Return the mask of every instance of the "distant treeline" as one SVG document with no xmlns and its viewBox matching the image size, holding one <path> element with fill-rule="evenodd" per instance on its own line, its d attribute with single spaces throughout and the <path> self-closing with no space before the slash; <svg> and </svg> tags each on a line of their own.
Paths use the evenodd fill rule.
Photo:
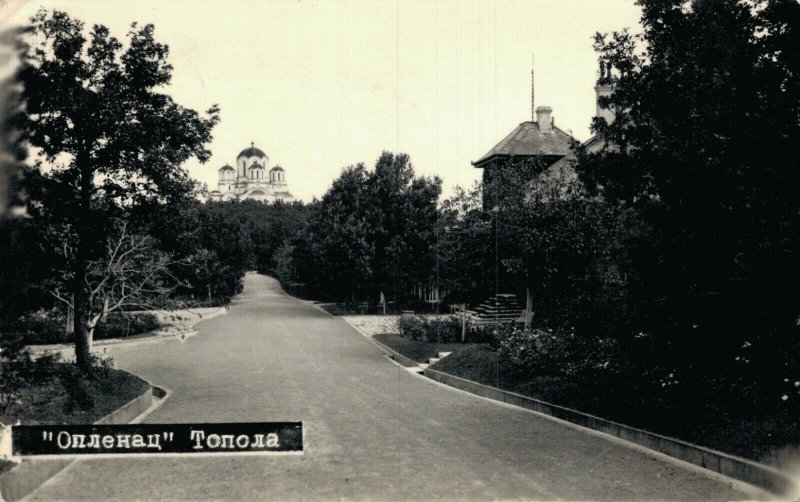
<svg viewBox="0 0 800 502">
<path fill-rule="evenodd" d="M 268 204 L 253 201 L 204 203 L 194 200 L 186 200 L 181 203 L 140 208 L 128 215 L 129 232 L 151 236 L 155 240 L 157 249 L 173 257 L 169 270 L 177 286 L 169 294 L 175 305 L 222 305 L 241 290 L 244 273 L 249 269 L 269 273 L 275 268 L 274 253 L 283 243 L 305 228 L 309 208 L 301 203 L 286 204 L 279 202 Z M 3 221 L 0 246 L 0 283 L 17 286 L 0 290 L 0 319 L 7 322 L 33 310 L 55 307 L 59 304 L 49 292 L 63 274 L 64 253 L 58 244 L 53 245 L 48 235 L 53 230 L 36 218 Z"/>
</svg>

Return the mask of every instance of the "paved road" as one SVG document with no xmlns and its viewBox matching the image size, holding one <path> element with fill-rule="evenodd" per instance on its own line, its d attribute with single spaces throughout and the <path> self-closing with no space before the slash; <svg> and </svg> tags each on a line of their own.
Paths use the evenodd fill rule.
<svg viewBox="0 0 800 502">
<path fill-rule="evenodd" d="M 175 392 L 146 422 L 303 421 L 306 428 L 306 450 L 303 456 L 252 456 L 92 459 L 78 461 L 33 493 L 34 500 L 332 500 L 512 499 L 541 500 L 740 500 L 748 497 L 720 481 L 621 444 L 523 411 L 458 392 L 411 374 L 385 358 L 374 344 L 340 320 L 282 293 L 274 280 L 248 273 L 244 293 L 236 299 L 228 314 L 199 324 L 200 334 L 182 343 L 168 342 L 113 349 L 117 364 Z"/>
</svg>

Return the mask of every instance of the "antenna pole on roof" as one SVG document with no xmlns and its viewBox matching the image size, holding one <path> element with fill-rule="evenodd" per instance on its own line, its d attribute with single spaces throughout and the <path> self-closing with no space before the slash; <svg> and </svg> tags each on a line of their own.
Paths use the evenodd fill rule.
<svg viewBox="0 0 800 502">
<path fill-rule="evenodd" d="M 531 82 L 531 121 L 535 121 L 535 101 L 534 99 L 535 95 L 534 93 L 535 89 L 534 68 L 534 55 L 532 52 Z"/>
</svg>

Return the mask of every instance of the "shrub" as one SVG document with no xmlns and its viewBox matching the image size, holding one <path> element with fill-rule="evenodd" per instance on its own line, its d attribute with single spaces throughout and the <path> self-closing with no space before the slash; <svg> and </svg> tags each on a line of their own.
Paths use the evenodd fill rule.
<svg viewBox="0 0 800 502">
<path fill-rule="evenodd" d="M 490 323 L 486 324 L 468 323 L 467 327 L 466 338 L 466 343 L 489 343 L 493 349 L 497 350 L 499 340 L 514 330 L 515 326 L 511 323 Z"/>
<path fill-rule="evenodd" d="M 572 329 L 566 332 L 540 329 L 526 330 L 515 328 L 498 336 L 498 352 L 500 357 L 506 360 L 514 371 L 530 376 L 537 375 L 566 375 L 585 380 L 590 379 L 598 379 L 613 372 L 619 359 L 618 346 L 613 340 L 602 338 L 579 337 Z"/>
<path fill-rule="evenodd" d="M 433 319 L 428 322 L 427 336 L 429 341 L 437 341 L 441 343 L 461 343 L 462 322 L 460 318 L 456 316 L 449 316 L 442 319 Z"/>
<path fill-rule="evenodd" d="M 565 363 L 568 358 L 568 344 L 565 337 L 538 329 L 528 330 L 515 329 L 508 333 L 504 333 L 498 340 L 498 351 L 501 357 L 506 360 L 518 372 L 534 374 L 565 374 Z"/>
<path fill-rule="evenodd" d="M 94 339 L 120 338 L 148 332 L 157 329 L 161 326 L 156 316 L 149 313 L 138 313 L 112 312 L 107 316 L 106 320 L 95 328 Z"/>
<path fill-rule="evenodd" d="M 413 340 L 444 343 L 462 343 L 462 320 L 460 316 L 454 315 L 441 318 L 428 319 L 420 315 L 403 314 L 398 321 L 398 326 L 400 334 Z M 471 322 L 467 322 L 465 332 L 464 343 L 489 343 L 496 350 L 498 338 L 514 329 L 513 324 L 507 323 L 500 323 L 478 324 Z"/>
<path fill-rule="evenodd" d="M 25 349 L 23 339 L 18 336 L 0 336 L 0 414 L 4 413 L 11 406 L 19 403 L 18 391 L 28 383 L 26 377 L 32 364 L 30 353 Z"/>
<path fill-rule="evenodd" d="M 12 333 L 22 338 L 23 342 L 30 345 L 45 344 L 72 343 L 72 336 L 67 335 L 65 327 L 66 321 L 64 313 L 54 308 L 47 310 L 43 309 L 24 315 L 4 329 L 4 333 Z M 115 338 L 135 335 L 157 329 L 161 326 L 156 316 L 149 313 L 137 313 L 111 312 L 104 322 L 97 325 L 92 338 L 97 339 Z"/>
<path fill-rule="evenodd" d="M 423 317 L 418 315 L 408 314 L 403 314 L 398 321 L 398 328 L 401 335 L 405 336 L 417 341 L 425 341 L 428 333 L 428 321 Z"/>
<path fill-rule="evenodd" d="M 49 309 L 40 309 L 22 316 L 9 326 L 7 331 L 19 334 L 23 339 L 25 344 L 45 344 L 64 343 L 68 341 L 68 336 L 65 329 L 66 321 L 64 314 L 59 310 L 55 308 Z"/>
</svg>

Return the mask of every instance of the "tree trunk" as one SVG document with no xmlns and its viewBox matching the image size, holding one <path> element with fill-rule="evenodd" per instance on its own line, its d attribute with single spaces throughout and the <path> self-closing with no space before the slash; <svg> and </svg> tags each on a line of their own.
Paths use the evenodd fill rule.
<svg viewBox="0 0 800 502">
<path fill-rule="evenodd" d="M 75 329 L 74 314 L 74 309 L 72 306 L 68 306 L 67 309 L 65 327 L 65 331 L 68 337 L 71 337 L 74 333 Z M 74 293 L 71 298 L 72 305 L 74 305 Z"/>
<path fill-rule="evenodd" d="M 85 282 L 89 259 L 88 260 L 91 232 L 90 226 L 91 216 L 90 206 L 93 173 L 88 167 L 88 155 L 78 155 L 77 162 L 81 173 L 79 205 L 75 221 L 77 238 L 74 277 L 74 303 L 75 347 L 76 363 L 78 367 L 87 372 L 91 371 L 91 359 L 90 355 L 92 330 L 89 326 L 89 313 L 90 309 L 88 293 Z"/>
<path fill-rule="evenodd" d="M 82 275 L 79 283 L 76 279 L 75 296 L 74 329 L 76 365 L 84 371 L 91 371 L 91 360 L 90 355 L 92 330 L 88 326 L 88 300 L 85 289 L 83 286 L 83 279 Z"/>
</svg>

